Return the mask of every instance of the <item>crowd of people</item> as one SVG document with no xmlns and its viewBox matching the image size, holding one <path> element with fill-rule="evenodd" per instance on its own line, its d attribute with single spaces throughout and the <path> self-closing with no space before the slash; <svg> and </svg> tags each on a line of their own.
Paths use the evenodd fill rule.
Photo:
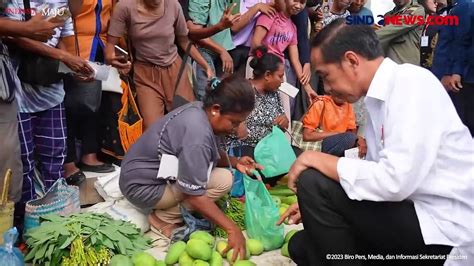
<svg viewBox="0 0 474 266">
<path fill-rule="evenodd" d="M 393 245 L 379 245 L 377 251 L 387 253 L 398 249 L 410 253 L 449 254 L 451 249 L 471 241 L 470 237 L 460 237 L 469 226 L 465 210 L 472 211 L 474 111 L 474 2 L 469 0 L 393 0 L 395 7 L 384 15 L 429 16 L 453 15 L 459 17 L 459 25 L 347 25 L 348 16 L 377 16 L 366 5 L 367 0 L 68 0 L 6 0 L 0 19 L 0 176 L 12 168 L 13 179 L 9 195 L 15 203 L 15 225 L 21 228 L 26 202 L 37 197 L 39 186 L 46 190 L 62 177 L 71 185 L 79 185 L 86 179 L 84 172 L 108 173 L 115 171 L 114 163 L 121 166 L 120 188 L 128 201 L 147 212 L 152 229 L 170 238 L 183 224 L 181 205 L 195 211 L 229 232 L 229 245 L 238 253 L 245 254 L 245 240 L 241 232 L 213 203 L 232 188 L 232 173 L 225 168 L 231 167 L 249 175 L 262 168 L 253 159 L 254 146 L 277 126 L 286 132 L 298 158 L 290 172 L 290 187 L 298 192 L 299 202 L 285 214 L 297 222 L 302 218 L 305 228 L 290 244 L 291 257 L 300 265 L 319 265 L 328 253 L 356 253 L 365 248 L 370 251 L 382 241 Z M 121 91 L 127 90 L 136 100 L 144 131 L 130 149 L 121 147 L 117 113 L 122 108 L 121 93 L 102 91 L 103 81 L 95 79 L 96 70 L 89 62 L 109 65 L 117 70 L 122 81 Z M 176 176 L 160 176 L 160 166 L 171 161 L 179 160 Z M 69 13 L 45 18 L 40 10 L 68 7 Z M 382 221 L 395 232 L 404 232 L 397 240 L 376 225 Z M 359 160 L 343 158 L 345 151 L 357 147 Z M 289 85 L 299 90 L 295 98 L 279 89 Z M 407 217 L 406 224 L 397 224 L 396 215 Z M 68 69 L 69 75 L 59 75 L 60 69 Z M 450 207 L 443 197 L 456 203 Z M 404 246 L 399 239 L 413 244 Z M 443 178 L 453 180 L 449 186 Z"/>
</svg>

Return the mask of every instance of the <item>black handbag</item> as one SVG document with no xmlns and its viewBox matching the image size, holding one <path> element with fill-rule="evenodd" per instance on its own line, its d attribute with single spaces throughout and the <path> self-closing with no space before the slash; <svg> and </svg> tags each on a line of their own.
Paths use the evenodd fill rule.
<svg viewBox="0 0 474 266">
<path fill-rule="evenodd" d="M 60 61 L 58 60 L 22 50 L 21 58 L 19 63 L 18 76 L 21 81 L 28 84 L 46 86 L 57 83 L 63 78 L 63 74 L 59 73 L 59 69 Z M 30 0 L 23 0 L 25 10 L 30 10 Z M 25 12 L 25 19 L 28 20 L 32 18 L 30 12 Z"/>
<path fill-rule="evenodd" d="M 65 96 L 64 103 L 66 111 L 67 112 L 74 115 L 85 115 L 94 113 L 98 112 L 101 104 L 102 92 L 102 82 L 98 80 L 94 80 L 89 82 L 81 81 L 76 79 L 71 75 L 67 75 L 64 79 L 64 84 Z M 76 31 L 76 24 L 73 18 L 73 23 L 75 35 L 74 34 L 75 42 L 75 47 L 76 55 L 80 56 L 79 48 L 79 44 Z"/>
</svg>

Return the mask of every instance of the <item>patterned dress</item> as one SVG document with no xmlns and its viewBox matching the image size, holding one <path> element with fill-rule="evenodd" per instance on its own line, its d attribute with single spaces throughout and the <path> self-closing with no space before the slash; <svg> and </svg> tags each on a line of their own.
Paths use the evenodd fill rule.
<svg viewBox="0 0 474 266">
<path fill-rule="evenodd" d="M 239 144 L 241 145 L 255 147 L 258 142 L 272 131 L 273 121 L 279 116 L 284 115 L 284 111 L 282 103 L 279 96 L 279 92 L 267 92 L 261 95 L 255 88 L 255 107 L 249 116 L 246 121 L 246 125 L 248 130 L 248 137 L 245 139 L 237 141 L 236 137 L 232 137 L 228 139 L 227 143 L 235 141 L 233 144 L 234 146 Z"/>
</svg>

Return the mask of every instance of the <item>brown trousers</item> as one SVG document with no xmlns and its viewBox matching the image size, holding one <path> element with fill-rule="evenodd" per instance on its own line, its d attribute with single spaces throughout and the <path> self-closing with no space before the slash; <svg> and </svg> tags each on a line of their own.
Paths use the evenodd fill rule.
<svg viewBox="0 0 474 266">
<path fill-rule="evenodd" d="M 161 199 L 155 206 L 155 215 L 163 221 L 170 223 L 177 224 L 183 221 L 179 206 L 183 200 L 183 195 L 176 184 L 166 185 L 165 191 Z M 228 169 L 222 168 L 214 168 L 211 173 L 208 184 L 207 183 L 206 195 L 214 201 L 216 201 L 228 193 L 232 187 L 233 181 L 233 175 Z"/>
<path fill-rule="evenodd" d="M 148 128 L 154 122 L 163 116 L 172 109 L 173 97 L 178 95 L 191 102 L 195 100 L 193 90 L 187 74 L 190 69 L 186 66 L 175 92 L 176 83 L 178 76 L 182 60 L 179 56 L 171 65 L 163 67 L 144 62 L 138 61 L 134 62 L 134 81 L 137 93 L 138 107 L 144 121 L 144 129 Z"/>
</svg>

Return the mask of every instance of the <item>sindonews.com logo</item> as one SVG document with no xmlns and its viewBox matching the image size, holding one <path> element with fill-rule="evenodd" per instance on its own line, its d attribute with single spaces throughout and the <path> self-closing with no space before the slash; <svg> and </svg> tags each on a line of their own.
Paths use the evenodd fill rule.
<svg viewBox="0 0 474 266">
<path fill-rule="evenodd" d="M 379 14 L 376 19 L 372 16 L 348 16 L 346 19 L 346 24 L 351 25 L 372 25 L 376 24 L 380 26 L 389 25 L 426 25 L 430 26 L 434 25 L 443 26 L 456 26 L 459 24 L 459 20 L 458 16 L 428 16 L 396 15 L 390 15 L 384 16 Z"/>
<path fill-rule="evenodd" d="M 68 11 L 69 10 L 65 7 L 55 8 L 50 8 L 47 6 L 42 6 L 44 7 L 33 9 L 35 8 L 29 9 L 15 8 L 7 7 L 3 7 L 5 8 L 0 7 L 0 12 L 7 15 L 24 15 L 28 14 L 32 16 L 34 16 L 39 13 L 43 16 L 46 17 L 51 17 L 62 16 L 67 15 Z"/>
</svg>

